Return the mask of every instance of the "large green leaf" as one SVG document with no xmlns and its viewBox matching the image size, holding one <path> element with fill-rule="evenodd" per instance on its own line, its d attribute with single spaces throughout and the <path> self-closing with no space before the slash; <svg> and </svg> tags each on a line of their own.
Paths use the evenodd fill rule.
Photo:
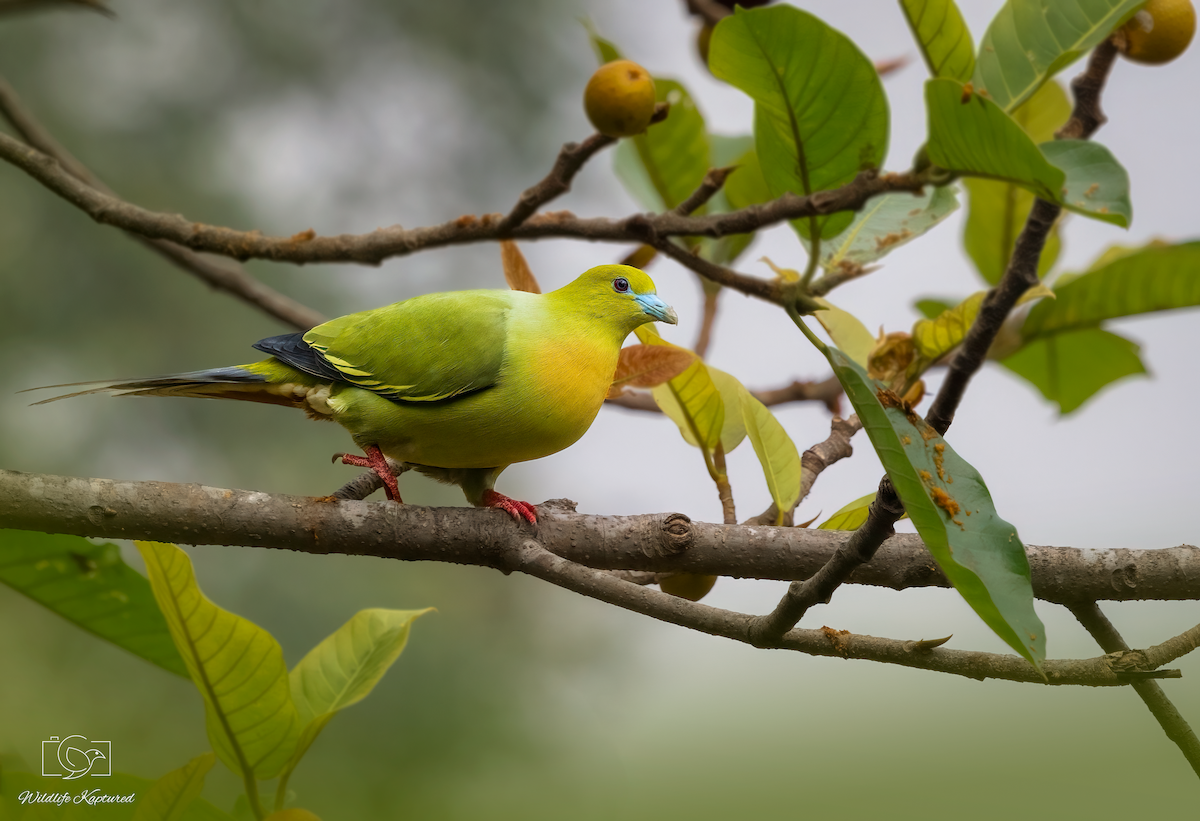
<svg viewBox="0 0 1200 821">
<path fill-rule="evenodd" d="M 953 80 L 934 79 L 927 81 L 925 94 L 929 121 L 928 152 L 932 163 L 960 174 L 1002 180 L 1016 184 L 1049 201 L 1059 202 L 1066 175 L 1049 162 L 1029 135 L 995 103 L 978 94 L 966 92 L 963 85 Z"/>
<path fill-rule="evenodd" d="M 196 757 L 183 766 L 169 772 L 151 785 L 137 802 L 132 821 L 182 821 L 188 809 L 199 796 L 203 788 L 205 777 L 216 761 L 215 755 L 210 752 Z"/>
<path fill-rule="evenodd" d="M 1200 240 L 1176 245 L 1152 245 L 1116 258 L 1057 287 L 1057 300 L 1034 306 L 1022 328 L 1022 335 L 1029 340 L 1069 330 L 1094 326 L 1107 319 L 1158 311 L 1200 306 Z"/>
<path fill-rule="evenodd" d="M 953 0 L 900 0 L 901 6 L 931 74 L 935 77 L 944 77 L 965 82 L 971 79 L 975 68 L 974 43 L 960 11 Z"/>
<path fill-rule="evenodd" d="M 1016 239 L 1024 225 L 1035 198 L 1032 193 L 1012 183 L 975 177 L 963 179 L 967 193 L 967 216 L 964 228 L 964 243 L 968 254 L 985 280 L 990 284 L 996 284 L 1007 267 Z M 1066 93 L 1056 81 L 1045 84 L 1013 113 L 1012 117 L 1037 144 L 1047 143 L 1070 116 L 1071 104 Z M 1051 269 L 1062 248 L 1057 223 L 1049 234 L 1040 259 L 1039 275 L 1043 276 Z"/>
<path fill-rule="evenodd" d="M 1127 228 L 1132 222 L 1132 206 L 1129 195 L 1129 178 L 1126 171 L 1106 147 L 1096 142 L 1080 140 L 1059 140 L 1045 143 L 1039 147 L 1048 160 L 1065 173 L 1066 178 L 1061 198 L 1064 207 L 1081 215 Z"/>
<path fill-rule="evenodd" d="M 1060 412 L 1065 415 L 1075 410 L 1104 387 L 1122 378 L 1147 372 L 1139 356 L 1139 346 L 1131 340 L 1095 327 L 1068 331 L 1031 340 L 1015 353 L 1000 361 L 1002 365 L 1029 381 L 1049 400 L 1058 404 Z"/>
<path fill-rule="evenodd" d="M 345 624 L 315 647 L 294 667 L 289 676 L 292 695 L 303 729 L 294 754 L 282 777 L 287 779 L 325 725 L 340 711 L 366 697 L 400 655 L 406 646 L 413 621 L 430 610 L 367 609 L 359 612 Z"/>
<path fill-rule="evenodd" d="M 1007 0 L 988 28 L 980 44 L 973 81 L 976 90 L 987 93 L 1004 111 L 1012 111 L 1049 79 L 1105 39 L 1119 25 L 1131 16 L 1146 0 Z"/>
<path fill-rule="evenodd" d="M 861 268 L 885 256 L 895 249 L 928 232 L 957 209 L 959 205 L 953 186 L 941 186 L 919 195 L 903 192 L 884 194 L 870 199 L 854 217 L 849 227 L 837 236 L 823 243 L 820 265 L 830 271 Z M 812 246 L 803 240 L 807 248 Z"/>
<path fill-rule="evenodd" d="M 777 525 L 782 525 L 786 511 L 791 510 L 796 503 L 800 493 L 802 472 L 800 455 L 793 441 L 779 422 L 763 404 L 742 387 L 740 394 L 740 409 L 746 430 L 763 469 L 768 488 L 778 512 Z"/>
<path fill-rule="evenodd" d="M 265 779 L 277 776 L 294 753 L 300 728 L 281 648 L 270 632 L 214 604 L 199 590 L 189 556 L 175 545 L 146 542 L 136 543 L 145 561 L 152 589 L 194 683 L 204 699 L 209 740 L 221 761 L 239 776 Z"/>
<path fill-rule="evenodd" d="M 810 14 L 790 6 L 780 5 L 746 11 L 740 8 L 717 24 L 711 39 L 709 65 L 715 75 L 744 91 L 755 100 L 755 130 L 757 155 L 769 187 L 775 196 L 788 192 L 805 195 L 843 185 L 866 167 L 878 167 L 886 154 L 888 134 L 888 109 L 882 86 L 874 66 L 851 41 Z M 803 236 L 836 236 L 852 221 L 852 214 L 844 213 L 798 221 L 794 227 Z"/>
<path fill-rule="evenodd" d="M 1040 670 L 1045 656 L 1045 630 L 1034 610 L 1029 564 L 1014 527 L 999 517 L 982 477 L 921 419 L 838 349 L 823 345 L 805 326 L 804 331 L 827 357 L 855 409 L 901 501 L 930 552 L 950 582 L 996 634 Z"/>
<path fill-rule="evenodd" d="M 118 546 L 110 543 L 93 544 L 82 537 L 0 529 L 0 581 L 84 629 L 177 675 L 188 676 L 187 669 L 171 638 L 171 634 L 146 579 L 123 562 Z"/>
</svg>

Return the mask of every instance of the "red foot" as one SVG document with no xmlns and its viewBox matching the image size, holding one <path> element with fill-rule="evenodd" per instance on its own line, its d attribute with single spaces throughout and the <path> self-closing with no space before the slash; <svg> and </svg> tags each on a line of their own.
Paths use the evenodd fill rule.
<svg viewBox="0 0 1200 821">
<path fill-rule="evenodd" d="M 492 507 L 501 509 L 508 513 L 518 522 L 523 519 L 536 525 L 537 521 L 535 506 L 526 502 L 515 500 L 489 489 L 484 491 L 482 499 L 484 507 Z"/>
<path fill-rule="evenodd" d="M 366 457 L 342 453 L 335 454 L 333 458 L 335 462 L 340 458 L 343 464 L 361 467 L 369 468 L 377 474 L 383 482 L 387 498 L 396 502 L 402 503 L 398 488 L 398 482 L 390 466 L 379 448 L 375 444 L 365 448 Z"/>
</svg>

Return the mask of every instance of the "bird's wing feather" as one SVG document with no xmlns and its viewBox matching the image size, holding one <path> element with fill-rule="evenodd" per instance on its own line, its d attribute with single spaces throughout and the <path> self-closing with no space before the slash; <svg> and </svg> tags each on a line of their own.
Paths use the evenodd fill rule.
<svg viewBox="0 0 1200 821">
<path fill-rule="evenodd" d="M 307 367 L 281 356 L 287 363 L 316 375 L 331 368 L 338 379 L 399 402 L 429 402 L 447 400 L 491 387 L 498 379 L 505 354 L 508 318 L 512 305 L 509 291 L 470 291 L 426 295 L 377 309 L 333 319 L 303 334 L 302 341 L 320 362 Z"/>
</svg>

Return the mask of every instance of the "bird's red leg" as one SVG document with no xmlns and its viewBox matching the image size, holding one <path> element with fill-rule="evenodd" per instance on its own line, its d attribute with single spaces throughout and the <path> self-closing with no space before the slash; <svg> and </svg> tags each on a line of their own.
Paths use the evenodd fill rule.
<svg viewBox="0 0 1200 821">
<path fill-rule="evenodd" d="M 365 448 L 366 457 L 343 453 L 334 454 L 334 462 L 340 458 L 343 464 L 368 468 L 374 471 L 382 480 L 387 498 L 402 504 L 397 479 L 386 459 L 378 446 L 370 445 Z"/>
<path fill-rule="evenodd" d="M 532 523 L 537 524 L 536 507 L 529 503 L 513 499 L 488 488 L 483 493 L 482 498 L 483 506 L 498 508 L 508 513 L 518 521 L 524 519 Z"/>
</svg>

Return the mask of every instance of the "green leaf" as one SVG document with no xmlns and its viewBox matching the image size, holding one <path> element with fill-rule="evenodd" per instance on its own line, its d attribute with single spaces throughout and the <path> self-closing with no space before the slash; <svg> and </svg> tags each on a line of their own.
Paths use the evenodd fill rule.
<svg viewBox="0 0 1200 821">
<path fill-rule="evenodd" d="M 137 802 L 132 821 L 181 821 L 187 809 L 199 796 L 203 788 L 206 775 L 216 762 L 216 755 L 210 752 L 196 757 L 183 766 L 169 772 L 153 783 Z"/>
<path fill-rule="evenodd" d="M 1122 378 L 1147 372 L 1139 356 L 1139 346 L 1130 340 L 1099 328 L 1092 327 L 1068 331 L 1047 337 L 1034 339 L 999 363 L 1030 382 L 1049 400 L 1058 404 L 1060 413 L 1064 415 L 1073 412 L 1104 387 Z"/>
<path fill-rule="evenodd" d="M 713 166 L 718 167 L 738 166 L 736 170 L 728 177 L 724 186 L 709 201 L 708 213 L 723 213 L 768 201 L 772 198 L 753 149 L 753 136 L 729 137 L 715 134 L 710 136 Z M 719 264 L 729 265 L 735 261 L 754 240 L 756 232 L 724 236 L 716 239 L 706 237 L 702 241 L 704 258 Z"/>
<path fill-rule="evenodd" d="M 980 308 L 987 292 L 981 291 L 972 295 L 954 307 L 945 311 L 933 319 L 918 320 L 914 325 L 912 331 L 913 342 L 921 358 L 929 362 L 933 362 L 952 350 L 962 342 L 978 314 Z"/>
<path fill-rule="evenodd" d="M 885 256 L 893 250 L 928 232 L 957 209 L 959 205 L 953 186 L 941 186 L 919 196 L 904 192 L 884 194 L 870 199 L 855 216 L 850 226 L 839 235 L 823 243 L 820 264 L 829 271 L 861 268 Z M 811 248 L 811 244 L 804 240 L 805 247 Z"/>
<path fill-rule="evenodd" d="M 400 655 L 406 646 L 413 621 L 432 609 L 420 610 L 367 609 L 359 612 L 345 624 L 310 651 L 292 670 L 289 677 L 292 695 L 303 729 L 294 753 L 282 776 L 287 779 L 322 729 L 340 711 L 366 697 Z"/>
<path fill-rule="evenodd" d="M 93 544 L 82 537 L 0 529 L 0 581 L 84 629 L 170 672 L 187 677 L 187 669 L 172 641 L 170 632 L 146 579 L 122 561 L 118 547 L 112 543 Z"/>
<path fill-rule="evenodd" d="M 728 454 L 742 442 L 747 433 L 740 409 L 740 393 L 746 390 L 735 377 L 725 372 L 707 365 L 698 359 L 689 369 L 699 364 L 705 373 L 696 375 L 694 386 L 703 386 L 705 377 L 713 383 L 722 411 L 722 422 L 718 440 L 724 453 Z M 710 410 L 710 398 L 703 394 L 687 394 L 687 385 L 680 388 L 684 395 L 693 396 L 690 406 L 684 406 L 678 398 L 680 394 L 672 388 L 672 381 L 651 389 L 652 396 L 660 409 L 678 425 L 685 440 L 694 447 L 701 447 L 688 419 L 694 409 L 700 416 L 692 421 L 699 425 L 703 424 L 704 414 Z M 682 379 L 688 375 L 686 371 L 676 379 Z M 709 445 L 706 449 L 711 452 L 716 445 Z"/>
<path fill-rule="evenodd" d="M 984 280 L 991 285 L 997 284 L 1007 268 L 1016 240 L 1026 221 L 1035 196 L 1025 189 L 1007 182 L 978 178 L 963 178 L 963 182 L 968 195 L 968 209 L 964 229 L 964 243 L 966 251 Z M 1048 236 L 1039 261 L 1039 277 L 1044 277 L 1054 265 L 1061 251 L 1061 239 L 1057 222 Z"/>
<path fill-rule="evenodd" d="M 1045 630 L 1034 610 L 1029 564 L 1014 527 L 998 517 L 983 478 L 916 414 L 902 408 L 899 399 L 868 377 L 865 371 L 836 348 L 825 346 L 805 328 L 806 334 L 827 357 L 855 409 L 904 506 L 928 549 L 950 582 L 996 634 L 1040 670 L 1045 656 Z"/>
<path fill-rule="evenodd" d="M 1064 207 L 1081 215 L 1127 228 L 1132 222 L 1132 207 L 1129 195 L 1129 178 L 1126 171 L 1106 147 L 1096 142 L 1081 140 L 1060 140 L 1048 142 L 1040 146 L 1046 158 L 1065 173 L 1066 179 L 1061 198 Z"/>
<path fill-rule="evenodd" d="M 743 387 L 740 393 L 741 415 L 744 421 L 746 431 L 762 466 L 770 494 L 778 512 L 777 524 L 781 525 L 786 511 L 790 511 L 799 498 L 802 471 L 800 455 L 793 441 L 778 421 L 764 405 Z"/>
<path fill-rule="evenodd" d="M 634 147 L 643 172 L 649 180 L 662 205 L 661 210 L 674 209 L 702 184 L 711 162 L 709 141 L 704 119 L 687 90 L 679 82 L 654 77 L 657 100 L 670 102 L 670 114 L 664 121 L 653 126 L 644 133 L 624 141 Z M 618 174 L 624 180 L 628 174 L 628 149 L 618 154 Z"/>
<path fill-rule="evenodd" d="M 597 56 L 598 62 L 602 65 L 621 59 L 622 55 L 614 43 L 599 34 L 590 20 L 585 19 L 583 23 L 589 35 L 589 39 Z"/>
<path fill-rule="evenodd" d="M 964 244 L 969 255 L 984 279 L 990 284 L 997 284 L 1007 266 L 1017 237 L 1024 225 L 1034 199 L 1032 192 L 1007 182 L 966 177 L 963 181 L 968 194 L 967 217 L 964 229 Z M 1013 118 L 1038 145 L 1049 141 L 1070 116 L 1071 104 L 1066 93 L 1056 81 L 1045 84 L 1012 114 Z M 1051 269 L 1062 248 L 1057 222 L 1049 234 L 1040 259 L 1039 276 L 1043 276 Z"/>
<path fill-rule="evenodd" d="M 876 494 L 872 492 L 849 503 L 838 510 L 827 520 L 818 527 L 818 529 L 847 531 L 856 530 L 864 524 L 869 514 L 869 508 L 876 498 Z"/>
<path fill-rule="evenodd" d="M 935 77 L 944 77 L 965 82 L 971 79 L 975 66 L 974 45 L 971 35 L 957 6 L 953 0 L 901 0 L 901 6 L 931 74 Z"/>
<path fill-rule="evenodd" d="M 943 312 L 952 308 L 956 303 L 949 300 L 929 297 L 920 299 L 914 302 L 914 308 L 919 312 L 927 319 L 934 319 Z"/>
<path fill-rule="evenodd" d="M 293 754 L 299 732 L 299 724 L 280 645 L 265 629 L 212 603 L 198 588 L 189 556 L 175 545 L 146 542 L 136 543 L 146 563 L 152 589 L 179 651 L 205 703 L 208 737 L 218 757 L 237 775 L 265 779 L 277 776 Z"/>
<path fill-rule="evenodd" d="M 1022 328 L 1022 335 L 1027 339 L 1043 337 L 1069 330 L 1094 326 L 1105 320 L 1151 312 L 1200 306 L 1200 240 L 1174 245 L 1154 244 L 1122 256 L 1105 255 L 1110 261 L 1055 288 L 1057 299 L 1034 306 Z"/>
<path fill-rule="evenodd" d="M 749 94 L 755 101 L 755 130 L 757 155 L 773 196 L 789 191 L 803 196 L 849 183 L 861 169 L 879 167 L 886 153 L 888 136 L 888 109 L 882 86 L 874 66 L 850 40 L 810 14 L 790 6 L 780 5 L 746 11 L 740 8 L 717 24 L 711 39 L 709 64 L 713 74 Z M 843 213 L 797 221 L 794 226 L 802 236 L 836 236 L 852 221 L 852 213 Z"/>
<path fill-rule="evenodd" d="M 1012 111 L 1049 79 L 1105 39 L 1119 25 L 1129 18 L 1146 0 L 1008 0 L 989 26 L 980 45 L 973 81 L 976 91 L 985 91 L 1004 111 Z"/>
<path fill-rule="evenodd" d="M 1066 177 L 1064 173 L 1048 161 L 1028 134 L 996 104 L 978 94 L 967 94 L 964 100 L 964 85 L 952 80 L 936 79 L 927 81 L 925 94 L 929 121 L 928 152 L 932 163 L 960 174 L 1003 180 L 1019 185 L 1052 202 L 1059 202 Z"/>
<path fill-rule="evenodd" d="M 816 298 L 816 302 L 826 309 L 815 313 L 816 318 L 839 349 L 865 369 L 869 353 L 876 345 L 876 338 L 855 316 L 839 308 L 823 298 Z"/>
</svg>

